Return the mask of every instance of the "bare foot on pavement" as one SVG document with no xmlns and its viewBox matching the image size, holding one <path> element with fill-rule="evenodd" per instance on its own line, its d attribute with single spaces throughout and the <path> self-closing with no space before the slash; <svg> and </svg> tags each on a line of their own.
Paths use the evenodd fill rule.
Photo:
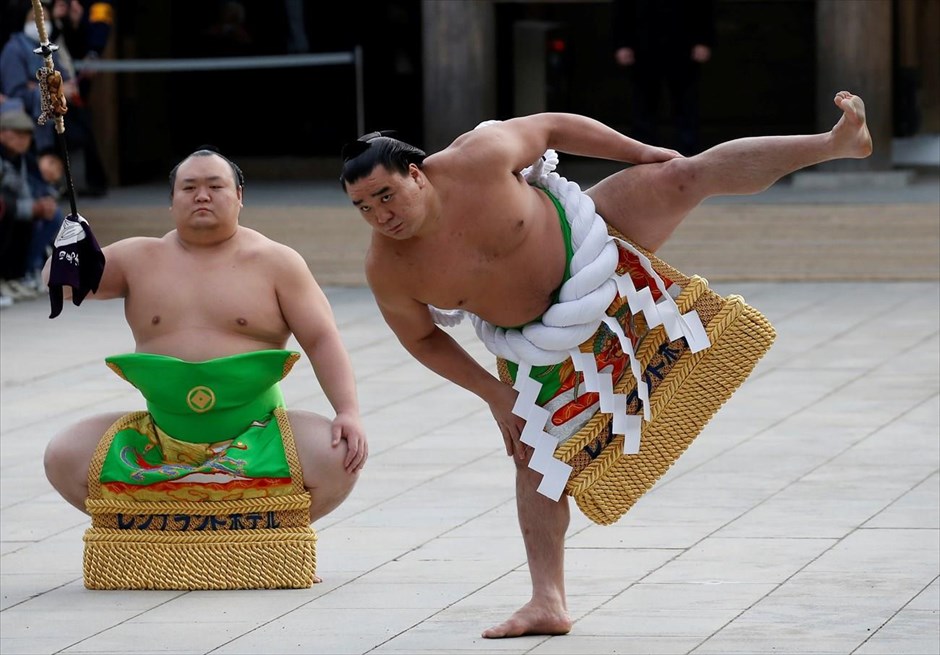
<svg viewBox="0 0 940 655">
<path fill-rule="evenodd" d="M 506 621 L 483 631 L 482 636 L 488 639 L 514 637 L 537 634 L 542 635 L 561 635 L 570 632 L 572 623 L 566 611 L 557 612 L 535 606 L 530 602 L 518 610 Z"/>
</svg>

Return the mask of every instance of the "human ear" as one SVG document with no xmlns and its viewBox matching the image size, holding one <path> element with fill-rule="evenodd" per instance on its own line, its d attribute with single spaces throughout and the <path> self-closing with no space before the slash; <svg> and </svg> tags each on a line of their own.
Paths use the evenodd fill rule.
<svg viewBox="0 0 940 655">
<path fill-rule="evenodd" d="M 409 164 L 409 174 L 415 181 L 419 189 L 424 187 L 425 183 L 425 178 L 420 168 L 416 165 L 412 163 L 413 164 Z"/>
</svg>

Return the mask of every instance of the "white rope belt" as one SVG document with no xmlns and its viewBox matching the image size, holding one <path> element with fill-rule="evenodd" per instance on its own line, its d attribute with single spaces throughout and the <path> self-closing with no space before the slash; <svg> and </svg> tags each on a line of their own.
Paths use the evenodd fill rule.
<svg viewBox="0 0 940 655">
<path fill-rule="evenodd" d="M 671 342 L 684 337 L 692 353 L 708 348 L 710 343 L 698 314 L 694 310 L 681 315 L 674 300 L 682 289 L 667 287 L 646 257 L 631 244 L 609 235 L 606 222 L 596 212 L 592 199 L 581 191 L 579 185 L 554 173 L 558 160 L 556 152 L 550 149 L 539 161 L 521 172 L 527 182 L 550 192 L 561 203 L 570 226 L 573 254 L 569 268 L 570 276 L 560 288 L 558 300 L 540 318 L 520 328 L 501 328 L 463 310 L 443 310 L 428 306 L 436 324 L 448 327 L 456 325 L 468 314 L 479 338 L 494 355 L 518 364 L 515 387 L 519 394 L 512 412 L 527 421 L 520 440 L 535 449 L 528 466 L 544 475 L 537 491 L 555 500 L 560 498 L 571 471 L 571 466 L 553 457 L 559 441 L 543 429 L 550 417 L 548 411 L 535 403 L 542 385 L 528 375 L 532 367 L 553 365 L 570 358 L 575 369 L 583 374 L 585 389 L 599 394 L 601 411 L 612 415 L 612 434 L 624 436 L 624 454 L 636 454 L 640 449 L 641 417 L 626 413 L 626 395 L 615 393 L 611 373 L 598 371 L 594 354 L 580 352 L 579 346 L 596 332 L 603 321 L 617 337 L 628 358 L 645 420 L 649 420 L 649 391 L 631 342 L 615 319 L 605 313 L 618 294 L 625 299 L 633 315 L 643 312 L 649 329 L 662 325 Z M 660 300 L 654 301 L 649 287 L 637 289 L 629 275 L 617 275 L 618 244 L 634 254 L 661 294 Z"/>
</svg>

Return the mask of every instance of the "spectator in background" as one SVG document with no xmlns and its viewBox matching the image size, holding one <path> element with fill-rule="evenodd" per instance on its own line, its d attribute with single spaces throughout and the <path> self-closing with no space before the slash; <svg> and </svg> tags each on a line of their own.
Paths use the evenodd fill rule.
<svg viewBox="0 0 940 655">
<path fill-rule="evenodd" d="M 54 0 L 51 9 L 53 28 L 50 38 L 66 51 L 72 61 L 87 63 L 101 58 L 108 44 L 114 21 L 114 2 L 97 0 Z M 70 104 L 66 137 L 70 147 L 80 151 L 82 156 L 73 159 L 77 164 L 75 175 L 78 195 L 101 196 L 107 192 L 107 178 L 97 145 L 92 120 L 91 103 L 93 80 L 96 74 L 92 68 L 75 71 L 73 66 L 73 75 L 77 82 L 78 92 L 76 99 Z"/>
<path fill-rule="evenodd" d="M 59 208 L 50 219 L 33 221 L 33 229 L 27 254 L 25 284 L 29 288 L 41 293 L 47 290 L 41 279 L 41 271 L 47 258 L 52 254 L 54 241 L 65 217 L 60 204 L 66 186 L 65 181 L 64 163 L 56 150 L 52 149 L 38 153 L 36 160 L 36 167 L 32 171 L 31 188 L 36 198 L 53 198 Z M 31 153 L 27 154 L 27 161 L 31 163 Z"/>
<path fill-rule="evenodd" d="M 0 192 L 2 192 L 0 226 L 0 295 L 10 300 L 0 300 L 6 306 L 12 301 L 32 299 L 39 295 L 41 282 L 39 274 L 45 259 L 46 247 L 52 243 L 63 219 L 56 197 L 42 181 L 42 175 L 31 150 L 35 126 L 19 98 L 9 98 L 0 105 Z"/>
<path fill-rule="evenodd" d="M 53 11 L 58 28 L 73 59 L 79 61 L 90 61 L 101 58 L 109 41 L 114 21 L 114 7 L 112 2 L 105 2 L 98 0 L 55 0 Z M 77 75 L 80 95 L 86 101 L 90 98 L 93 79 L 96 73 L 92 70 L 83 70 Z"/>
<path fill-rule="evenodd" d="M 699 82 L 702 64 L 710 60 L 715 38 L 714 0 L 614 0 L 614 21 L 615 61 L 619 66 L 631 68 L 633 76 L 633 137 L 642 142 L 659 145 L 658 125 L 663 115 L 660 110 L 664 87 L 670 100 L 670 108 L 676 128 L 675 148 L 689 157 L 700 152 Z"/>
<path fill-rule="evenodd" d="M 0 52 L 0 92 L 9 98 L 19 98 L 34 124 L 33 141 L 37 150 L 45 150 L 55 146 L 54 124 L 51 120 L 40 126 L 37 122 L 42 110 L 39 84 L 36 78 L 36 71 L 44 65 L 43 59 L 33 51 L 40 46 L 38 29 L 35 22 L 33 8 L 30 0 L 20 0 L 17 9 L 10 14 L 20 27 L 20 31 L 14 32 Z M 53 61 L 62 78 L 65 97 L 70 107 L 78 97 L 78 88 L 63 52 L 57 51 L 53 54 Z M 52 6 L 44 3 L 45 27 L 50 39 L 53 27 L 49 11 Z M 72 122 L 66 114 L 67 127 Z"/>
</svg>

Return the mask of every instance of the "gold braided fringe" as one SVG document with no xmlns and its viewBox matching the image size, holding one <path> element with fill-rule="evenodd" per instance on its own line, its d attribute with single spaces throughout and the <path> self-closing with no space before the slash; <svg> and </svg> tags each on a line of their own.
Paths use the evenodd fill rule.
<svg viewBox="0 0 940 655">
<path fill-rule="evenodd" d="M 676 283 L 682 290 L 676 302 L 680 312 L 697 311 L 712 345 L 706 349 L 693 354 L 683 341 L 670 342 L 662 325 L 646 332 L 634 347 L 641 371 L 653 362 L 664 377 L 647 376 L 650 392 L 650 421 L 643 423 L 639 453 L 623 455 L 623 436 L 611 434 L 611 415 L 599 411 L 575 434 L 559 445 L 553 456 L 573 466 L 564 492 L 574 497 L 581 511 L 595 523 L 606 525 L 616 522 L 658 481 L 701 432 L 706 424 L 748 377 L 756 364 L 770 348 L 776 337 L 773 327 L 766 318 L 737 295 L 721 296 L 710 289 L 706 280 L 698 276 L 686 276 L 648 251 L 636 248 L 647 257 L 658 274 Z M 615 386 L 615 392 L 629 396 L 636 388 L 636 380 L 626 372 Z M 497 369 L 503 383 L 513 384 L 505 359 L 497 358 Z M 667 347 L 678 355 L 673 362 L 663 357 L 662 350 Z M 643 410 L 636 401 L 626 410 L 639 415 Z M 614 229 L 607 226 L 612 236 L 628 241 Z"/>
<path fill-rule="evenodd" d="M 284 408 L 276 408 L 274 414 L 281 430 L 285 454 L 290 468 L 293 494 L 285 496 L 263 497 L 218 501 L 133 501 L 101 498 L 100 471 L 115 435 L 139 419 L 145 412 L 133 412 L 118 419 L 101 438 L 91 461 L 88 478 L 89 492 L 86 508 L 92 516 L 92 527 L 84 532 L 84 585 L 90 589 L 164 589 L 183 590 L 308 588 L 314 583 L 316 567 L 316 533 L 310 525 L 310 496 L 304 486 L 301 466 L 288 416 Z"/>
<path fill-rule="evenodd" d="M 573 472 L 566 489 L 586 516 L 596 523 L 604 525 L 616 522 L 651 488 L 684 452 L 718 410 L 749 376 L 757 362 L 769 349 L 776 337 L 774 329 L 766 318 L 737 295 L 721 296 L 710 289 L 703 278 L 686 276 L 648 252 L 638 249 L 648 257 L 657 273 L 672 280 L 683 289 L 677 301 L 681 313 L 695 308 L 703 322 L 712 346 L 694 354 L 683 345 L 680 356 L 671 365 L 661 382 L 650 378 L 650 421 L 643 424 L 639 453 L 624 456 L 622 437 L 614 437 L 590 463 Z M 584 428 L 556 451 L 555 456 L 564 461 L 573 461 L 585 446 L 610 433 L 610 416 L 599 412 Z M 662 346 L 669 343 L 662 325 L 646 334 L 636 349 L 641 370 L 645 370 Z M 620 394 L 636 388 L 632 376 L 625 375 L 616 389 Z M 624 238 L 612 230 L 615 237 Z"/>
<path fill-rule="evenodd" d="M 607 525 L 617 521 L 645 493 L 658 481 L 700 433 L 709 420 L 751 373 L 757 361 L 765 354 L 775 337 L 775 332 L 767 319 L 736 296 L 730 296 L 728 302 L 741 309 L 735 321 L 719 334 L 709 325 L 708 333 L 712 343 L 711 347 L 694 355 L 687 353 L 664 383 L 660 385 L 651 397 L 651 421 L 643 425 L 639 452 L 633 455 L 620 454 L 614 459 L 600 457 L 585 469 L 585 479 L 569 480 L 569 485 L 576 485 L 576 489 L 571 491 L 580 509 L 595 523 Z"/>
<path fill-rule="evenodd" d="M 182 590 L 308 588 L 314 583 L 316 533 L 311 529 L 243 530 L 221 536 L 217 533 L 158 533 L 96 528 L 92 528 L 85 532 L 84 581 L 88 589 L 163 589 Z"/>
</svg>

